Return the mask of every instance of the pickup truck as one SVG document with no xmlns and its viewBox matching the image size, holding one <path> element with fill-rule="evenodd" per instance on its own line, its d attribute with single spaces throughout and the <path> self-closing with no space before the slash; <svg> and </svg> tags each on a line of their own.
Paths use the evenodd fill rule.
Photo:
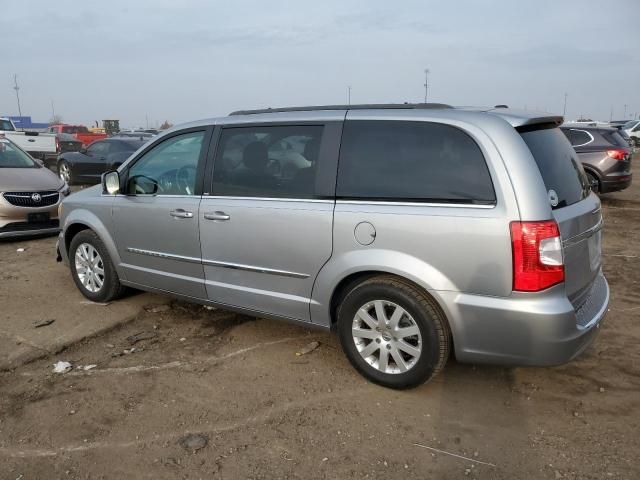
<svg viewBox="0 0 640 480">
<path fill-rule="evenodd" d="M 45 162 L 51 158 L 55 159 L 57 156 L 57 149 L 56 136 L 51 134 L 28 131 L 18 131 L 12 121 L 7 118 L 0 118 L 0 136 L 6 137 L 32 156 Z"/>
<path fill-rule="evenodd" d="M 49 132 L 56 134 L 70 134 L 74 136 L 83 143 L 85 148 L 96 140 L 100 140 L 108 137 L 108 135 L 103 133 L 96 133 L 90 132 L 86 126 L 79 125 L 58 124 L 49 126 Z"/>
</svg>

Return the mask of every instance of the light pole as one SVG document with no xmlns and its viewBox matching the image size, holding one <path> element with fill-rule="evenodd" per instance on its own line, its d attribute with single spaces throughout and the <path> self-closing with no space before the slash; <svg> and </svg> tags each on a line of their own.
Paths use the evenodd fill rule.
<svg viewBox="0 0 640 480">
<path fill-rule="evenodd" d="M 567 101 L 568 93 L 565 92 L 564 97 L 563 118 L 564 117 L 566 117 L 566 111 Z"/>
<path fill-rule="evenodd" d="M 22 116 L 21 111 L 20 101 L 19 96 L 19 91 L 20 87 L 18 86 L 17 79 L 17 74 L 14 74 L 14 85 L 13 89 L 15 90 L 16 94 L 18 109 L 19 114 L 20 118 Z"/>
<path fill-rule="evenodd" d="M 424 70 L 425 76 L 425 84 L 424 82 L 425 92 L 424 103 L 426 104 L 428 100 L 428 76 L 430 72 L 429 68 Z"/>
<path fill-rule="evenodd" d="M 627 106 L 625 103 L 624 108 L 624 117 L 626 120 L 627 116 Z"/>
<path fill-rule="evenodd" d="M 347 95 L 348 105 L 351 105 L 351 93 L 352 87 L 349 85 L 347 88 Z"/>
</svg>

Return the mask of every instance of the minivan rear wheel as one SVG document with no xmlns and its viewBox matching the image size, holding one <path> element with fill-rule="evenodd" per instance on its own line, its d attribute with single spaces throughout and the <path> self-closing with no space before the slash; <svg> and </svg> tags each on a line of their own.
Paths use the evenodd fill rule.
<svg viewBox="0 0 640 480">
<path fill-rule="evenodd" d="M 70 267 L 73 279 L 77 287 L 84 296 L 93 302 L 108 302 L 121 296 L 126 289 L 121 283 L 105 246 L 96 233 L 90 230 L 83 230 L 73 237 L 70 244 L 69 253 Z"/>
<path fill-rule="evenodd" d="M 434 300 L 419 288 L 408 282 L 393 276 L 378 276 L 363 282 L 347 293 L 337 311 L 338 331 L 342 347 L 351 364 L 365 377 L 371 381 L 384 386 L 397 389 L 412 388 L 428 381 L 443 368 L 449 356 L 451 341 L 446 320 Z"/>
</svg>

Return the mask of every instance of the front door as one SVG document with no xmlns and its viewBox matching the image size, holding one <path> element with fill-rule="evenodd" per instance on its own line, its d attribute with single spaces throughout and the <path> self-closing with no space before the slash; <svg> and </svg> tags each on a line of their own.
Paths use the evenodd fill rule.
<svg viewBox="0 0 640 480">
<path fill-rule="evenodd" d="M 98 141 L 91 144 L 87 149 L 82 162 L 78 162 L 76 168 L 76 174 L 79 179 L 94 184 L 99 183 L 101 175 L 105 170 L 107 156 L 110 152 L 110 142 L 102 141 Z"/>
<path fill-rule="evenodd" d="M 126 177 L 124 194 L 115 196 L 113 215 L 117 246 L 126 280 L 157 289 L 198 298 L 206 298 L 198 227 L 198 211 L 201 198 L 201 185 L 207 132 L 203 130 L 189 130 L 163 139 L 142 153 L 122 174 Z"/>
<path fill-rule="evenodd" d="M 215 157 L 210 195 L 203 196 L 199 218 L 207 294 L 212 301 L 228 305 L 247 308 L 259 312 L 308 321 L 311 292 L 317 274 L 332 253 L 332 224 L 334 205 L 333 195 L 338 142 L 329 141 L 328 137 L 337 138 L 338 124 L 332 125 L 242 126 L 222 128 Z"/>
</svg>

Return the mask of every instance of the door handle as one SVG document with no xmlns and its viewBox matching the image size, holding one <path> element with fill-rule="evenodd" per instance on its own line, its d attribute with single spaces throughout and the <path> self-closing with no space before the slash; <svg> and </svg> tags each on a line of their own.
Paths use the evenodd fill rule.
<svg viewBox="0 0 640 480">
<path fill-rule="evenodd" d="M 169 212 L 169 213 L 172 217 L 181 218 L 191 218 L 193 217 L 193 213 L 182 209 L 177 209 Z"/>
<path fill-rule="evenodd" d="M 208 220 L 221 221 L 226 221 L 230 219 L 230 215 L 220 211 L 217 211 L 213 212 L 208 212 L 204 214 L 204 218 Z"/>
</svg>

